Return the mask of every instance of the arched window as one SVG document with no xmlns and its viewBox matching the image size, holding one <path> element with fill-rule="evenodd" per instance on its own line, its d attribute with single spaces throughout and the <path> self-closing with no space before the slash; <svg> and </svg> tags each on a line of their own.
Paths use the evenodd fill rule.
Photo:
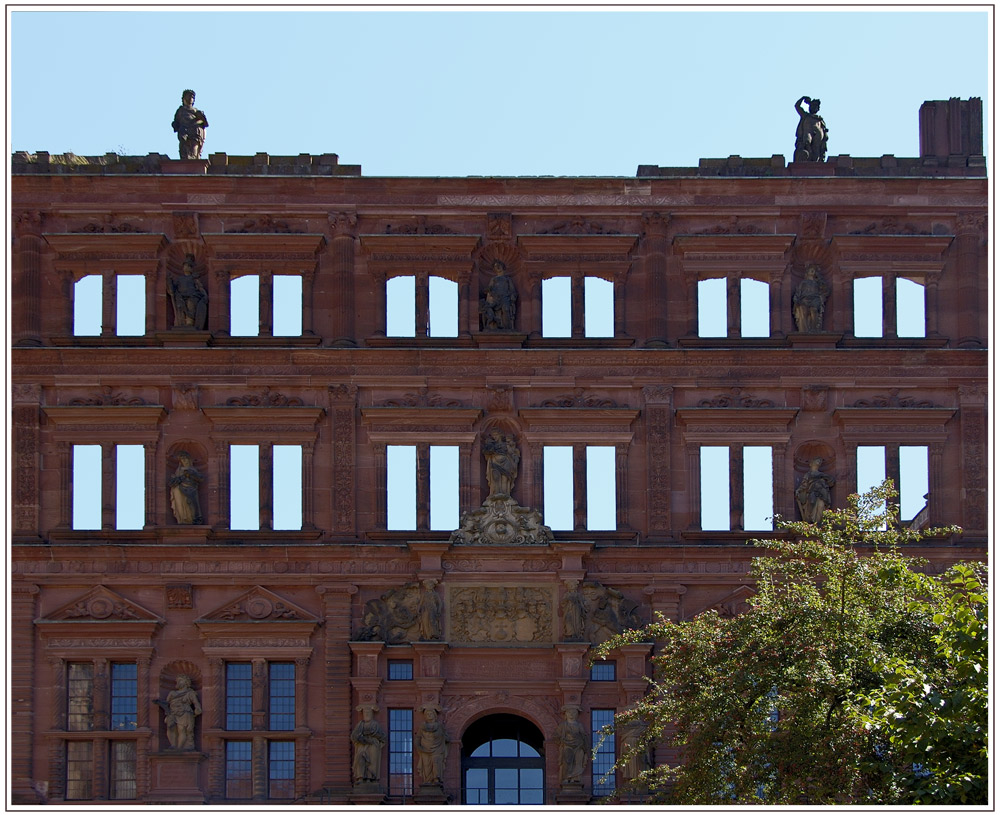
<svg viewBox="0 0 1000 817">
<path fill-rule="evenodd" d="M 507 714 L 497 714 L 484 717 L 470 726 L 463 735 L 462 780 L 462 803 L 473 805 L 538 805 L 544 803 L 544 771 L 543 736 L 539 729 L 523 718 Z"/>
</svg>

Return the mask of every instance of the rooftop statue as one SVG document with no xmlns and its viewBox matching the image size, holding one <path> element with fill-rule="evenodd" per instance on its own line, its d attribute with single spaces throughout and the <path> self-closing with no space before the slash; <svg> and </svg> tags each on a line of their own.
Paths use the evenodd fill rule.
<svg viewBox="0 0 1000 817">
<path fill-rule="evenodd" d="M 177 109 L 172 125 L 173 130 L 177 133 L 179 144 L 179 154 L 181 159 L 200 159 L 205 139 L 205 128 L 209 127 L 204 112 L 194 108 L 195 94 L 193 90 L 187 89 L 182 92 L 182 105 Z"/>
<path fill-rule="evenodd" d="M 820 99 L 803 96 L 795 104 L 795 108 L 800 118 L 796 133 L 796 140 L 793 161 L 822 161 L 826 158 L 828 136 L 829 130 L 822 116 L 819 115 Z M 808 113 L 802 107 L 803 101 L 809 105 Z"/>
</svg>

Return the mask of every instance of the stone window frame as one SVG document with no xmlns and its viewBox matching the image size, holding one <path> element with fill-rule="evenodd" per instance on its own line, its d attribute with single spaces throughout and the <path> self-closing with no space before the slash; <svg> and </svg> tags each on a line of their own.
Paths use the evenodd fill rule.
<svg viewBox="0 0 1000 817">
<path fill-rule="evenodd" d="M 517 236 L 516 245 L 522 259 L 518 265 L 524 272 L 522 279 L 528 283 L 528 291 L 520 293 L 519 308 L 523 314 L 520 324 L 528 329 L 528 346 L 591 346 L 605 348 L 625 348 L 633 345 L 635 341 L 627 332 L 625 287 L 630 273 L 633 253 L 640 237 L 636 234 L 526 234 Z M 571 278 L 571 335 L 567 337 L 542 337 L 542 280 L 556 277 Z M 589 277 L 601 278 L 612 283 L 614 290 L 613 337 L 586 337 L 585 332 L 584 280 Z"/>
<path fill-rule="evenodd" d="M 731 466 L 734 459 L 742 460 L 742 455 L 736 456 L 733 449 L 745 446 L 769 446 L 772 450 L 773 496 L 773 513 L 784 518 L 793 518 L 793 497 L 790 479 L 792 464 L 788 459 L 792 425 L 799 411 L 797 407 L 718 408 L 697 406 L 676 409 L 676 419 L 681 432 L 687 460 L 689 528 L 681 534 L 684 538 L 704 539 L 745 540 L 746 531 L 732 527 L 728 530 L 702 531 L 700 525 L 701 496 L 700 477 L 700 450 L 702 446 L 724 446 L 730 448 L 730 482 L 742 483 L 742 471 Z M 730 492 L 730 519 L 736 518 L 742 505 L 742 495 L 736 505 L 734 494 Z"/>
<path fill-rule="evenodd" d="M 473 479 L 472 461 L 476 454 L 478 434 L 473 428 L 483 412 L 477 408 L 396 407 L 370 407 L 361 409 L 362 422 L 374 454 L 375 464 L 375 517 L 377 530 L 368 535 L 385 538 L 408 537 L 413 531 L 387 531 L 387 460 L 386 447 L 392 445 L 417 446 L 417 506 L 416 531 L 430 533 L 430 497 L 429 450 L 431 446 L 459 446 L 459 515 L 475 507 L 472 498 L 478 494 L 478 480 Z"/>
<path fill-rule="evenodd" d="M 787 334 L 792 331 L 791 318 L 792 287 L 787 255 L 795 240 L 794 234 L 715 234 L 701 235 L 679 234 L 672 239 L 672 253 L 679 258 L 686 295 L 687 333 L 677 341 L 681 346 L 730 346 L 734 344 L 750 346 L 782 345 Z M 727 282 L 727 337 L 699 337 L 698 332 L 698 281 L 711 278 L 725 278 Z M 769 290 L 769 337 L 742 337 L 740 325 L 740 282 L 744 277 L 767 283 Z"/>
<path fill-rule="evenodd" d="M 54 266 L 64 293 L 63 304 L 62 333 L 52 339 L 56 345 L 115 346 L 149 346 L 151 336 L 165 328 L 156 308 L 161 288 L 166 298 L 164 272 L 160 257 L 167 244 L 166 236 L 158 233 L 50 233 L 43 235 L 44 240 L 55 253 Z M 118 336 L 116 328 L 117 287 L 110 282 L 119 275 L 142 275 L 145 279 L 145 334 Z M 100 275 L 102 279 L 102 333 L 98 336 L 76 336 L 73 330 L 74 316 L 73 287 L 77 281 L 88 275 Z"/>
<path fill-rule="evenodd" d="M 833 310 L 844 333 L 843 344 L 850 346 L 872 346 L 937 347 L 946 345 L 948 340 L 939 333 L 939 287 L 946 263 L 945 254 L 955 237 L 950 235 L 836 235 L 830 240 L 836 259 L 836 269 L 830 301 L 839 301 L 841 305 Z M 899 277 L 923 279 L 925 307 L 925 337 L 896 337 L 896 281 Z M 882 337 L 854 337 L 854 279 L 879 277 L 882 282 Z"/>
<path fill-rule="evenodd" d="M 473 254 L 480 241 L 480 236 L 465 234 L 363 234 L 359 236 L 362 252 L 366 255 L 368 272 L 374 281 L 378 298 L 376 303 L 375 332 L 365 340 L 365 345 L 374 347 L 451 346 L 471 346 L 473 328 L 478 326 L 479 292 L 473 292 L 474 270 Z M 386 322 L 386 282 L 391 278 L 412 275 L 415 279 L 415 337 L 388 337 Z M 430 319 L 428 285 L 431 276 L 445 278 L 458 284 L 458 337 L 429 336 L 428 331 Z"/>
<path fill-rule="evenodd" d="M 207 250 L 207 267 L 211 274 L 206 276 L 206 285 L 210 284 L 208 326 L 215 345 L 240 346 L 315 346 L 323 340 L 314 330 L 313 295 L 320 256 L 326 245 L 325 235 L 318 233 L 203 233 L 201 237 Z M 272 280 L 274 275 L 294 275 L 302 278 L 302 330 L 300 336 L 273 336 L 273 299 Z M 247 275 L 258 275 L 260 288 L 259 315 L 260 333 L 255 336 L 235 336 L 230 335 L 231 319 L 231 280 Z"/>
<path fill-rule="evenodd" d="M 628 455 L 634 436 L 632 425 L 641 412 L 631 408 L 541 407 L 520 409 L 518 415 L 522 425 L 521 493 L 528 507 L 542 509 L 544 502 L 543 450 L 545 446 L 571 446 L 573 452 L 574 522 L 572 530 L 559 532 L 562 537 L 587 534 L 586 471 L 586 446 L 606 446 L 615 448 L 616 502 L 616 530 L 600 532 L 603 538 L 630 539 L 636 534 L 630 522 L 627 493 L 629 485 Z"/>
</svg>

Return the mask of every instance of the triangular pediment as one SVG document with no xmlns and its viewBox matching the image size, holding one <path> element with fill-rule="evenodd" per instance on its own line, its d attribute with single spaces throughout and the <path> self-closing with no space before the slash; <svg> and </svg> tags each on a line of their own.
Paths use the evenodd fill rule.
<svg viewBox="0 0 1000 817">
<path fill-rule="evenodd" d="M 195 624 L 244 623 L 264 622 L 275 623 L 316 623 L 320 620 L 308 611 L 273 592 L 261 586 L 255 586 L 237 598 L 219 607 L 197 620 Z"/>
<path fill-rule="evenodd" d="M 127 622 L 162 623 L 163 621 L 159 616 L 142 606 L 129 600 L 104 586 L 98 585 L 83 595 L 39 619 L 36 623 L 111 623 L 118 624 Z"/>
</svg>

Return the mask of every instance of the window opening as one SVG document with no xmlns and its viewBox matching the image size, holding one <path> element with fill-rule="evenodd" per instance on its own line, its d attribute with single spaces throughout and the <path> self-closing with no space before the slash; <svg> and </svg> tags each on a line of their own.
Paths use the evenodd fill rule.
<svg viewBox="0 0 1000 817">
<path fill-rule="evenodd" d="M 739 524 L 741 530 L 771 530 L 773 526 L 773 452 L 771 446 L 742 446 L 737 449 L 740 464 L 742 483 L 742 512 Z M 731 491 L 731 459 L 733 455 L 729 446 L 702 446 L 700 451 L 701 530 L 732 530 L 734 513 Z"/>
<path fill-rule="evenodd" d="M 771 530 L 773 526 L 773 473 L 772 448 L 768 446 L 743 446 L 743 462 L 744 474 L 743 478 L 744 494 L 743 512 L 744 518 L 743 530 Z"/>
<path fill-rule="evenodd" d="M 545 524 L 553 530 L 572 530 L 574 526 L 573 511 L 573 448 L 569 446 L 543 446 L 543 490 L 544 500 L 543 515 Z"/>
<path fill-rule="evenodd" d="M 701 446 L 700 454 L 701 530 L 730 530 L 730 499 L 729 450 L 728 446 Z"/>
<path fill-rule="evenodd" d="M 908 446 L 900 445 L 899 450 L 900 480 L 900 519 L 904 522 L 909 522 L 915 519 L 927 504 L 927 497 L 929 490 L 929 446 Z"/>
<path fill-rule="evenodd" d="M 614 446 L 586 446 L 587 530 L 615 530 L 617 526 L 616 473 L 616 452 Z"/>
<path fill-rule="evenodd" d="M 584 280 L 584 321 L 586 337 L 614 337 L 614 286 L 613 282 L 595 276 L 586 276 Z"/>
<path fill-rule="evenodd" d="M 543 279 L 542 284 L 542 336 L 547 338 L 564 337 L 572 337 L 572 321 L 571 317 L 572 309 L 571 278 L 565 275 Z"/>
<path fill-rule="evenodd" d="M 387 530 L 416 530 L 416 511 L 417 451 L 416 446 L 391 446 L 386 447 Z"/>
<path fill-rule="evenodd" d="M 116 526 L 118 530 L 141 530 L 145 524 L 145 447 L 141 445 L 116 445 Z"/>
<path fill-rule="evenodd" d="M 271 445 L 271 487 L 270 506 L 272 530 L 300 530 L 303 522 L 302 445 Z M 230 448 L 230 530 L 259 530 L 261 525 L 260 445 L 232 444 Z"/>
<path fill-rule="evenodd" d="M 67 731 L 90 731 L 93 727 L 93 662 L 73 662 L 68 664 L 67 671 Z"/>
<path fill-rule="evenodd" d="M 526 720 L 510 715 L 498 714 L 484 717 L 472 725 L 463 735 L 462 782 L 462 799 L 464 804 L 483 805 L 503 805 L 508 804 L 539 805 L 544 803 L 544 759 L 541 753 L 543 742 L 541 734 L 535 726 Z"/>
<path fill-rule="evenodd" d="M 268 744 L 268 798 L 273 799 L 292 799 L 294 795 L 295 763 L 295 741 L 283 740 L 270 740 Z"/>
<path fill-rule="evenodd" d="M 86 800 L 93 799 L 93 744 L 89 741 L 71 741 L 66 743 L 66 800 Z"/>
<path fill-rule="evenodd" d="M 112 663 L 111 668 L 111 729 L 129 731 L 137 729 L 138 713 L 137 704 L 138 686 L 137 665 L 133 663 Z"/>
<path fill-rule="evenodd" d="M 591 713 L 592 743 L 594 747 L 592 766 L 592 795 L 597 796 L 603 796 L 611 794 L 615 788 L 615 774 L 611 771 L 616 760 L 615 733 L 605 734 L 601 731 L 606 727 L 614 726 L 615 709 L 592 709 Z"/>
<path fill-rule="evenodd" d="M 302 526 L 303 493 L 302 482 L 303 453 L 301 445 L 276 445 L 272 446 L 273 488 L 273 529 L 278 530 L 300 530 Z"/>
<path fill-rule="evenodd" d="M 428 335 L 436 337 L 458 337 L 458 286 L 457 282 L 438 276 L 430 276 L 428 284 L 429 288 L 429 302 Z"/>
<path fill-rule="evenodd" d="M 616 680 L 616 661 L 596 661 L 592 664 L 590 672 L 590 681 L 608 682 Z"/>
<path fill-rule="evenodd" d="M 129 800 L 137 798 L 136 753 L 136 743 L 132 741 L 111 741 L 109 745 L 110 755 L 110 784 L 109 797 L 113 800 Z"/>
<path fill-rule="evenodd" d="M 248 730 L 252 728 L 252 666 L 250 662 L 226 663 L 226 730 Z"/>
<path fill-rule="evenodd" d="M 858 446 L 856 454 L 857 468 L 857 492 L 862 494 L 881 484 L 886 478 L 885 446 Z M 884 514 L 886 504 L 882 503 L 872 511 L 876 514 Z"/>
<path fill-rule="evenodd" d="M 230 333 L 232 337 L 247 336 L 254 337 L 260 335 L 260 292 L 259 275 L 244 275 L 230 279 Z"/>
<path fill-rule="evenodd" d="M 926 318 L 925 287 L 922 282 L 907 278 L 897 277 L 895 281 L 896 287 L 896 324 L 898 337 L 926 337 Z"/>
<path fill-rule="evenodd" d="M 248 740 L 240 740 L 236 741 L 226 741 L 226 763 L 225 780 L 226 798 L 231 799 L 250 799 L 252 795 L 252 742 Z"/>
<path fill-rule="evenodd" d="M 413 664 L 412 660 L 395 660 L 391 659 L 387 661 L 388 676 L 388 680 L 395 681 L 408 681 L 413 679 Z"/>
<path fill-rule="evenodd" d="M 146 297 L 145 288 L 146 280 L 144 275 L 117 275 L 116 310 L 116 335 L 121 336 L 144 336 L 146 331 Z"/>
<path fill-rule="evenodd" d="M 883 336 L 883 318 L 882 281 L 881 277 L 854 278 L 853 290 L 854 300 L 854 337 L 871 337 L 878 338 Z"/>
<path fill-rule="evenodd" d="M 712 278 L 699 280 L 697 286 L 698 337 L 726 337 L 728 333 L 726 304 L 727 282 L 725 278 Z"/>
<path fill-rule="evenodd" d="M 232 444 L 230 448 L 230 529 L 235 530 L 258 530 L 260 525 L 260 486 L 259 445 Z"/>
<path fill-rule="evenodd" d="M 103 327 L 103 281 L 101 275 L 86 275 L 74 282 L 73 291 L 74 336 L 101 336 Z"/>
<path fill-rule="evenodd" d="M 741 337 L 768 337 L 770 333 L 770 318 L 769 287 L 767 283 L 750 278 L 741 278 L 740 283 L 740 305 Z"/>
<path fill-rule="evenodd" d="M 302 335 L 303 289 L 302 275 L 281 274 L 272 276 L 272 306 L 273 310 L 272 327 L 273 336 L 282 336 L 286 337 Z"/>
<path fill-rule="evenodd" d="M 393 796 L 407 796 L 413 794 L 413 711 L 409 709 L 388 709 L 389 729 L 389 794 Z"/>
<path fill-rule="evenodd" d="M 429 524 L 431 530 L 456 530 L 459 525 L 459 446 L 429 446 L 430 478 L 430 519 Z"/>
<path fill-rule="evenodd" d="M 73 445 L 73 453 L 72 526 L 74 530 L 100 530 L 102 526 L 102 445 Z"/>
<path fill-rule="evenodd" d="M 274 662 L 269 664 L 269 730 L 291 730 L 295 728 L 295 664 L 290 662 Z"/>
<path fill-rule="evenodd" d="M 415 306 L 415 276 L 395 276 L 386 280 L 386 335 L 390 337 L 415 337 L 416 333 Z"/>
</svg>

